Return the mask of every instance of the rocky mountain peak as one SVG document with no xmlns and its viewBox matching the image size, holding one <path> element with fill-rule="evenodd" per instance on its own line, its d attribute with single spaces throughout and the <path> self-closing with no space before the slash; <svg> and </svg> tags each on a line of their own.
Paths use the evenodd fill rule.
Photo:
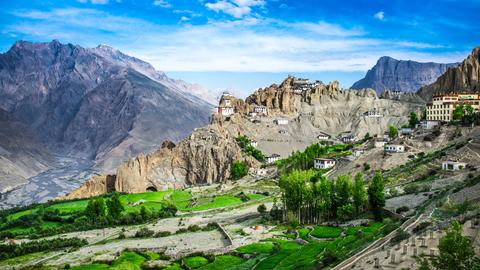
<svg viewBox="0 0 480 270">
<path fill-rule="evenodd" d="M 422 63 L 409 60 L 398 60 L 388 56 L 382 56 L 377 62 L 373 68 L 368 71 L 365 77 L 352 85 L 351 89 L 373 88 L 379 95 L 384 91 L 388 90 L 406 92 L 415 92 L 421 87 L 429 84 L 433 82 L 446 71 L 449 67 L 455 67 L 458 63 L 447 64 L 429 63 Z"/>
<path fill-rule="evenodd" d="M 417 93 L 425 100 L 430 101 L 433 94 L 439 94 L 449 92 L 480 92 L 480 47 L 475 47 L 472 51 L 470 55 L 459 65 L 453 68 L 451 68 L 441 76 L 433 83 L 421 88 Z"/>
</svg>

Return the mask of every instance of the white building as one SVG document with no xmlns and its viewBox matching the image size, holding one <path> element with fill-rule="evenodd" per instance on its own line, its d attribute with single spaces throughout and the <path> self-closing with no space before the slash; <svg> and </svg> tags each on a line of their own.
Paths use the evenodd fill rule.
<svg viewBox="0 0 480 270">
<path fill-rule="evenodd" d="M 352 134 L 345 133 L 341 135 L 340 140 L 344 143 L 351 143 L 355 141 L 356 140 L 356 136 Z"/>
<path fill-rule="evenodd" d="M 260 114 L 267 114 L 267 108 L 266 106 L 256 105 L 255 105 L 253 110 L 254 110 L 255 113 Z"/>
<path fill-rule="evenodd" d="M 258 142 L 257 141 L 252 139 L 250 142 L 250 145 L 254 147 L 257 147 L 258 146 Z"/>
<path fill-rule="evenodd" d="M 391 139 L 389 133 L 390 132 L 385 132 L 383 135 L 383 139 L 387 141 L 389 141 Z"/>
<path fill-rule="evenodd" d="M 316 158 L 314 161 L 314 168 L 317 169 L 326 169 L 331 168 L 335 166 L 336 162 L 334 159 L 320 158 Z"/>
<path fill-rule="evenodd" d="M 282 118 L 278 118 L 274 120 L 274 124 L 275 123 L 278 125 L 287 125 L 288 123 L 288 119 Z"/>
<path fill-rule="evenodd" d="M 420 127 L 423 129 L 430 129 L 438 125 L 439 123 L 440 122 L 436 121 L 425 120 L 420 122 Z"/>
<path fill-rule="evenodd" d="M 390 144 L 386 145 L 384 147 L 385 152 L 396 153 L 406 152 L 405 151 L 405 147 L 403 145 L 399 145 Z"/>
<path fill-rule="evenodd" d="M 375 108 L 372 110 L 370 110 L 364 113 L 363 115 L 367 117 L 382 117 L 382 116 L 379 111 Z"/>
<path fill-rule="evenodd" d="M 268 170 L 265 168 L 253 168 L 251 172 L 252 174 L 253 175 L 259 177 L 263 177 L 267 175 L 268 174 Z"/>
<path fill-rule="evenodd" d="M 328 140 L 330 139 L 330 135 L 326 134 L 327 133 L 320 132 L 320 134 L 316 137 L 320 140 Z"/>
<path fill-rule="evenodd" d="M 257 113 L 255 112 L 251 112 L 250 111 L 249 116 L 253 118 L 257 116 Z"/>
<path fill-rule="evenodd" d="M 461 162 L 450 161 L 446 161 L 442 163 L 442 170 L 451 171 L 455 171 L 464 169 L 467 165 L 467 163 Z"/>
<path fill-rule="evenodd" d="M 431 120 L 448 122 L 453 120 L 453 112 L 457 106 L 464 105 L 470 105 L 477 113 L 480 108 L 480 95 L 471 93 L 453 93 L 451 94 L 445 94 L 437 95 L 433 96 L 432 102 L 427 104 L 426 112 L 427 120 Z"/>
<path fill-rule="evenodd" d="M 227 116 L 227 117 L 233 114 L 234 114 L 234 108 L 229 106 L 219 106 L 218 109 L 218 113 L 224 115 L 222 116 Z"/>
<path fill-rule="evenodd" d="M 267 157 L 267 163 L 273 163 L 279 160 L 280 159 L 280 155 L 276 154 L 272 154 L 272 155 Z"/>
<path fill-rule="evenodd" d="M 360 156 L 365 152 L 364 149 L 356 148 L 355 147 L 352 151 L 352 155 L 355 157 L 359 157 Z"/>
<path fill-rule="evenodd" d="M 381 139 L 375 139 L 374 143 L 374 147 L 377 148 L 384 148 L 387 142 L 385 140 Z"/>
<path fill-rule="evenodd" d="M 413 129 L 409 128 L 401 128 L 400 130 L 400 134 L 403 135 L 412 135 L 413 133 Z"/>
</svg>

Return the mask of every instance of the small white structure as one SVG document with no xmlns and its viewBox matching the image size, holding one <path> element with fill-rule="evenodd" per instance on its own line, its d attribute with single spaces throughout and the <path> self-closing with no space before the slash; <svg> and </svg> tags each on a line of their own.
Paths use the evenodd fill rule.
<svg viewBox="0 0 480 270">
<path fill-rule="evenodd" d="M 383 135 L 383 139 L 387 141 L 390 141 L 391 138 L 390 137 L 389 132 L 385 132 Z"/>
<path fill-rule="evenodd" d="M 317 169 L 326 169 L 331 168 L 335 166 L 336 162 L 334 159 L 320 158 L 316 158 L 314 161 L 314 168 Z"/>
<path fill-rule="evenodd" d="M 218 109 L 218 113 L 222 114 L 223 116 L 227 116 L 227 117 L 233 114 L 234 114 L 234 108 L 229 106 L 219 106 Z"/>
<path fill-rule="evenodd" d="M 356 148 L 355 147 L 352 151 L 352 155 L 355 157 L 359 157 L 360 156 L 365 152 L 364 149 Z"/>
<path fill-rule="evenodd" d="M 233 97 L 233 96 L 230 92 L 226 91 L 225 90 L 222 94 L 222 96 L 226 96 Z"/>
<path fill-rule="evenodd" d="M 387 142 L 383 139 L 375 139 L 374 143 L 374 147 L 377 148 L 384 148 Z"/>
<path fill-rule="evenodd" d="M 273 163 L 279 160 L 280 159 L 280 155 L 276 154 L 272 154 L 272 155 L 267 157 L 267 163 Z"/>
<path fill-rule="evenodd" d="M 266 168 L 253 168 L 252 173 L 252 175 L 259 177 L 263 177 L 267 175 L 268 171 Z"/>
<path fill-rule="evenodd" d="M 399 145 L 390 144 L 386 145 L 385 144 L 384 150 L 387 152 L 394 153 L 398 153 L 405 152 L 405 147 L 403 145 Z"/>
<path fill-rule="evenodd" d="M 420 127 L 423 129 L 430 129 L 438 125 L 439 123 L 439 121 L 438 121 L 425 120 L 420 122 Z"/>
<path fill-rule="evenodd" d="M 287 125 L 288 123 L 288 119 L 282 118 L 278 118 L 274 120 L 274 123 L 278 125 Z"/>
<path fill-rule="evenodd" d="M 382 117 L 382 116 L 379 111 L 375 108 L 372 110 L 370 110 L 364 113 L 363 115 L 367 117 Z"/>
<path fill-rule="evenodd" d="M 352 134 L 346 133 L 345 133 L 341 135 L 340 140 L 344 143 L 351 143 L 355 141 L 356 140 L 356 136 Z"/>
<path fill-rule="evenodd" d="M 254 107 L 254 112 L 258 114 L 267 114 L 267 107 L 265 106 L 257 105 L 255 106 Z"/>
<path fill-rule="evenodd" d="M 326 134 L 327 133 L 320 132 L 320 134 L 316 137 L 320 140 L 328 140 L 330 139 L 330 135 Z"/>
<path fill-rule="evenodd" d="M 442 170 L 451 171 L 455 171 L 464 169 L 467 165 L 467 163 L 461 162 L 450 161 L 446 161 L 442 163 Z"/>
<path fill-rule="evenodd" d="M 400 130 L 400 134 L 403 135 L 412 135 L 413 133 L 413 129 L 409 128 L 401 128 Z"/>
<path fill-rule="evenodd" d="M 250 142 L 250 145 L 254 147 L 257 147 L 258 146 L 258 142 L 257 141 L 252 139 Z"/>
<path fill-rule="evenodd" d="M 254 118 L 258 115 L 257 114 L 256 112 L 250 112 L 249 115 L 249 117 Z"/>
</svg>

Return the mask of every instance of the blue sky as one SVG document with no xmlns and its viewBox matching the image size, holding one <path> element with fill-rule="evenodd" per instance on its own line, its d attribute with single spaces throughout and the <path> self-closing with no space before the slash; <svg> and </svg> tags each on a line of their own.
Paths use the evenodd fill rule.
<svg viewBox="0 0 480 270">
<path fill-rule="evenodd" d="M 202 84 L 213 90 L 231 89 L 243 96 L 257 88 L 281 81 L 287 74 L 306 76 L 327 82 L 337 78 L 346 88 L 362 77 L 380 56 L 388 55 L 398 59 L 406 59 L 419 61 L 454 62 L 463 60 L 473 47 L 480 45 L 480 32 L 478 28 L 479 0 L 454 1 L 446 0 L 403 1 L 365 0 L 345 1 L 237 0 L 95 0 L 8 1 L 2 0 L 0 15 L 0 51 L 7 51 L 15 40 L 48 41 L 54 39 L 87 47 L 107 44 L 151 63 L 171 76 Z"/>
</svg>

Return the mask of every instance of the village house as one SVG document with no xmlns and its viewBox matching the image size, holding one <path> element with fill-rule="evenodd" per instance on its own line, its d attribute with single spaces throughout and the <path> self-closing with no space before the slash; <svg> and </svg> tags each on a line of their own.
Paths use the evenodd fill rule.
<svg viewBox="0 0 480 270">
<path fill-rule="evenodd" d="M 363 115 L 367 117 L 382 117 L 382 116 L 379 111 L 375 108 L 372 110 L 370 110 L 364 113 Z"/>
<path fill-rule="evenodd" d="M 330 135 L 326 134 L 327 133 L 320 132 L 320 133 L 317 137 L 317 139 L 322 140 L 328 140 L 330 139 Z"/>
<path fill-rule="evenodd" d="M 480 108 L 480 94 L 464 93 L 452 94 L 447 94 L 437 95 L 433 96 L 432 102 L 427 104 L 426 112 L 427 120 L 430 121 L 440 121 L 447 122 L 453 120 L 453 112 L 457 106 L 464 105 L 471 105 L 475 112 L 478 112 Z"/>
<path fill-rule="evenodd" d="M 234 108 L 229 106 L 219 106 L 217 112 L 222 115 L 227 117 L 233 114 L 234 114 Z"/>
<path fill-rule="evenodd" d="M 351 143 L 355 141 L 356 140 L 356 136 L 350 133 L 343 133 L 342 135 L 341 133 L 340 140 L 344 143 Z"/>
<path fill-rule="evenodd" d="M 389 144 L 387 145 L 385 145 L 384 148 L 385 152 L 394 153 L 398 153 L 405 152 L 405 147 L 403 145 Z"/>
<path fill-rule="evenodd" d="M 384 132 L 383 137 L 384 140 L 386 141 L 390 141 L 391 137 L 390 139 L 390 135 L 389 132 Z"/>
<path fill-rule="evenodd" d="M 352 151 L 352 156 L 357 157 L 361 156 L 365 151 L 363 150 L 365 149 L 358 148 L 354 148 Z"/>
<path fill-rule="evenodd" d="M 442 162 L 442 170 L 451 171 L 455 171 L 464 169 L 467 165 L 468 164 L 463 162 L 449 161 L 444 161 L 446 162 Z"/>
<path fill-rule="evenodd" d="M 269 155 L 266 159 L 268 164 L 269 163 L 273 163 L 279 160 L 280 159 L 280 155 L 276 154 L 272 154 L 270 157 Z"/>
<path fill-rule="evenodd" d="M 266 115 L 267 113 L 267 108 L 266 106 L 256 105 L 255 104 L 253 111 L 254 113 Z"/>
<path fill-rule="evenodd" d="M 322 158 L 316 158 L 314 161 L 314 168 L 317 169 L 327 169 L 331 168 L 335 166 L 336 162 L 334 159 Z"/>
<path fill-rule="evenodd" d="M 377 148 L 384 148 L 384 146 L 385 146 L 387 142 L 383 139 L 378 138 L 374 140 L 374 147 Z"/>
<path fill-rule="evenodd" d="M 419 126 L 423 129 L 430 129 L 438 125 L 439 123 L 438 121 L 424 120 L 420 122 Z"/>
<path fill-rule="evenodd" d="M 252 139 L 250 142 L 250 145 L 254 147 L 257 147 L 258 146 L 258 142 L 257 141 Z"/>
<path fill-rule="evenodd" d="M 268 171 L 266 168 L 252 168 L 251 173 L 254 176 L 259 177 L 263 177 L 267 175 Z"/>
<path fill-rule="evenodd" d="M 413 129 L 411 128 L 401 128 L 400 130 L 400 134 L 406 136 L 412 135 L 413 133 Z"/>
<path fill-rule="evenodd" d="M 274 120 L 274 123 L 278 125 L 287 125 L 288 123 L 288 119 L 282 118 L 278 118 Z"/>
</svg>

